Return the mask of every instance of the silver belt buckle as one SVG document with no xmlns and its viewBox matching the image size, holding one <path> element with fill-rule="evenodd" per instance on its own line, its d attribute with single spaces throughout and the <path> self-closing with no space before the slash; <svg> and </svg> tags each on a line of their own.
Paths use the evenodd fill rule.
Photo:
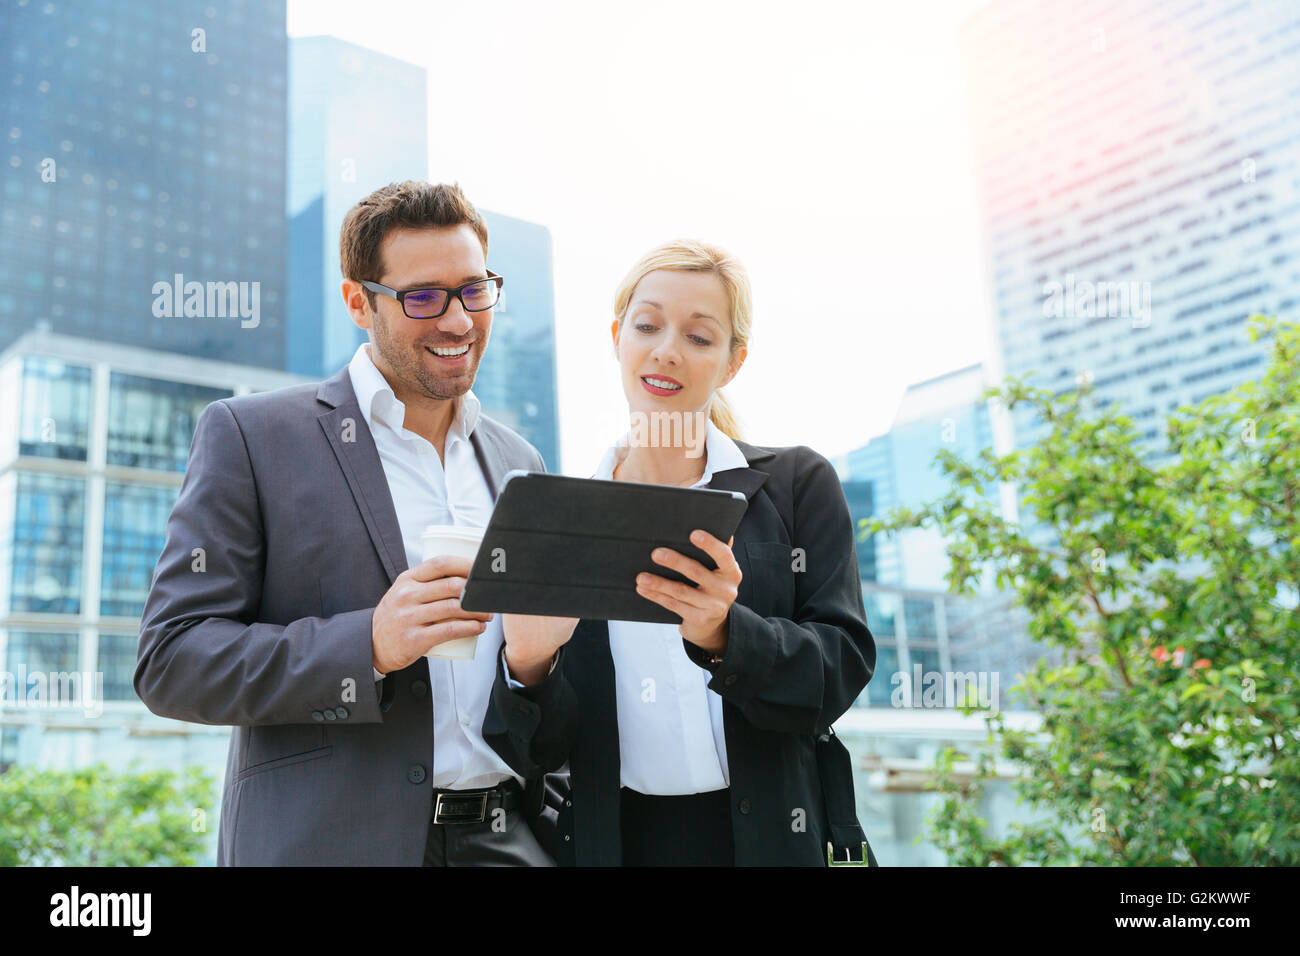
<svg viewBox="0 0 1300 956">
<path fill-rule="evenodd" d="M 486 808 L 489 792 L 465 795 L 439 793 L 435 805 L 433 822 L 438 824 L 449 823 L 453 824 L 483 822 L 486 817 Z M 448 804 L 444 808 L 444 800 Z M 473 808 L 477 802 L 477 809 Z"/>
</svg>

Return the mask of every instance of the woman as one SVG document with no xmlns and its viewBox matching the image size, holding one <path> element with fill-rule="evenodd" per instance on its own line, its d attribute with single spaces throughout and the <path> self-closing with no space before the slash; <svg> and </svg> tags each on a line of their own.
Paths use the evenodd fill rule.
<svg viewBox="0 0 1300 956">
<path fill-rule="evenodd" d="M 816 742 L 864 689 L 875 667 L 875 644 L 865 621 L 851 520 L 836 472 L 824 457 L 805 447 L 763 448 L 743 443 L 720 389 L 736 375 L 746 359 L 751 323 L 751 291 L 743 266 L 724 251 L 702 242 L 676 241 L 653 249 L 634 266 L 617 289 L 611 334 L 633 427 L 628 435 L 662 434 L 653 425 L 680 416 L 679 443 L 627 439 L 609 451 L 594 478 L 740 491 L 748 498 L 747 510 L 730 542 L 697 531 L 692 541 L 717 563 L 714 571 L 673 550 L 656 550 L 651 559 L 697 583 L 697 588 L 653 573 L 639 576 L 637 592 L 682 617 L 682 625 L 581 621 L 506 616 L 506 663 L 512 677 L 530 685 L 546 675 L 551 651 L 565 644 L 556 669 L 576 694 L 577 722 L 567 742 L 568 772 L 548 779 L 556 830 L 550 843 L 559 862 L 591 865 L 825 865 L 829 833 Z M 702 448 L 689 423 L 704 422 Z"/>
</svg>

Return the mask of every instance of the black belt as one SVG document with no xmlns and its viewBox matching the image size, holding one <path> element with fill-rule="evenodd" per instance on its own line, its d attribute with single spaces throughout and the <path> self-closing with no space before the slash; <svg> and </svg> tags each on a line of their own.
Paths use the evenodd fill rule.
<svg viewBox="0 0 1300 956">
<path fill-rule="evenodd" d="M 517 809 L 522 805 L 522 791 L 517 781 L 510 779 L 490 788 L 468 790 L 434 789 L 432 799 L 433 810 L 430 822 L 443 824 L 483 823 L 497 808 L 508 812 Z"/>
</svg>

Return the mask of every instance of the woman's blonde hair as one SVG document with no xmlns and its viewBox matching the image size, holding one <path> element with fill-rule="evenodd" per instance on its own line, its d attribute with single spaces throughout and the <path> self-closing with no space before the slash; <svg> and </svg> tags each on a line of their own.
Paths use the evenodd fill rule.
<svg viewBox="0 0 1300 956">
<path fill-rule="evenodd" d="M 739 349 L 748 347 L 752 325 L 752 296 L 748 275 L 740 261 L 721 247 L 697 240 L 679 239 L 661 244 L 648 252 L 630 269 L 616 289 L 614 311 L 621 330 L 637 284 L 649 273 L 658 270 L 668 270 L 713 273 L 721 281 L 729 301 L 731 323 L 730 352 L 733 356 Z M 742 440 L 736 416 L 719 388 L 713 395 L 710 407 L 710 419 L 717 428 L 734 440 Z"/>
</svg>

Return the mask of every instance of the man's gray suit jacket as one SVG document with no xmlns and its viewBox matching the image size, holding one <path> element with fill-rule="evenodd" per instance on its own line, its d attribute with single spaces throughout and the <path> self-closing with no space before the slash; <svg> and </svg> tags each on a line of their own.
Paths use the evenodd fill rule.
<svg viewBox="0 0 1300 956">
<path fill-rule="evenodd" d="M 192 722 L 233 726 L 222 800 L 217 865 L 421 865 L 431 805 L 432 709 L 428 662 L 424 657 L 376 685 L 372 669 L 371 619 L 375 607 L 407 564 L 401 532 L 383 468 L 346 368 L 327 381 L 216 401 L 205 409 L 197 424 L 183 485 L 170 517 L 142 620 L 134 688 L 155 714 Z M 532 759 L 570 732 L 572 691 L 558 666 L 544 682 L 517 692 L 496 680 L 484 726 L 488 742 L 529 779 L 532 804 L 540 807 L 540 771 Z M 518 434 L 482 415 L 470 438 L 495 499 L 510 468 L 544 469 L 540 454 Z"/>
</svg>

